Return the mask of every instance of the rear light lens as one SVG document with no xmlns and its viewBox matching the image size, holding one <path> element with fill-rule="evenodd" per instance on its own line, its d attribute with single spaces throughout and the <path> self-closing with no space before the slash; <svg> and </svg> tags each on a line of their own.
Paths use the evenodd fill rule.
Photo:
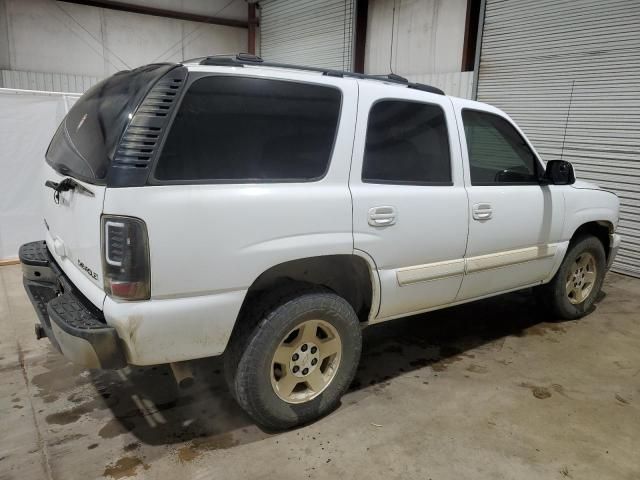
<svg viewBox="0 0 640 480">
<path fill-rule="evenodd" d="M 144 300 L 150 298 L 150 268 L 149 251 L 147 230 L 144 221 L 137 218 L 121 216 L 103 215 L 102 220 L 102 254 L 104 289 L 111 297 L 124 300 Z"/>
</svg>

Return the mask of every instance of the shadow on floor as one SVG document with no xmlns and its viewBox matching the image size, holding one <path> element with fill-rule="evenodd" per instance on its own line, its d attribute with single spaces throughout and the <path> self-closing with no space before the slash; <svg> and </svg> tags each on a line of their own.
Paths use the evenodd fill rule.
<svg viewBox="0 0 640 480">
<path fill-rule="evenodd" d="M 197 380 L 190 390 L 178 390 L 168 366 L 142 367 L 130 367 L 122 371 L 92 371 L 88 379 L 94 386 L 104 405 L 111 410 L 113 418 L 97 432 L 101 438 L 112 438 L 130 431 L 143 445 L 166 445 L 189 442 L 177 452 L 181 460 L 186 461 L 196 457 L 201 451 L 225 448 L 256 441 L 271 436 L 255 425 L 230 396 L 224 381 L 222 358 L 193 361 L 193 369 Z M 524 291 L 372 326 L 364 330 L 364 345 L 361 363 L 356 377 L 344 402 L 353 403 L 349 398 L 356 392 L 369 388 L 377 388 L 397 376 L 429 366 L 438 373 L 444 371 L 449 364 L 461 358 L 471 350 L 508 336 L 543 335 L 550 331 L 564 331 L 563 327 L 537 306 L 533 295 L 528 291 Z"/>
</svg>

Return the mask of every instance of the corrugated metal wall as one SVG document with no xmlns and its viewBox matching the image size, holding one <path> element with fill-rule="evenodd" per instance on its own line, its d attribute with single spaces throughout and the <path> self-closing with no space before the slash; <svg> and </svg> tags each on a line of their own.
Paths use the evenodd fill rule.
<svg viewBox="0 0 640 480">
<path fill-rule="evenodd" d="M 623 243 L 614 266 L 614 270 L 640 277 L 640 0 L 545 0 L 487 0 L 478 85 L 478 100 L 493 104 L 506 111 L 521 126 L 545 160 L 562 158 L 573 163 L 579 178 L 595 182 L 603 188 L 615 192 L 621 199 L 621 218 L 619 230 L 623 237 Z"/>
<path fill-rule="evenodd" d="M 260 18 L 261 56 L 268 61 L 288 63 L 340 70 L 352 70 L 353 59 L 352 57 L 353 31 L 355 0 L 269 0 L 260 2 L 261 11 Z"/>
<path fill-rule="evenodd" d="M 9 70 L 1 70 L 1 76 L 2 82 L 0 86 L 4 88 L 8 88 L 30 90 L 36 90 L 52 92 L 61 92 L 82 93 L 97 83 L 100 79 L 90 76 L 27 71 Z"/>
</svg>

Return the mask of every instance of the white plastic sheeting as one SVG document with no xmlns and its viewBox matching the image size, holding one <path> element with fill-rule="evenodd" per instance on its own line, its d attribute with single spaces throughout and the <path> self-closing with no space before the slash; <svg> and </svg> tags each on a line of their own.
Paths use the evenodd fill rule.
<svg viewBox="0 0 640 480">
<path fill-rule="evenodd" d="M 65 114 L 78 97 L 78 95 L 36 91 L 0 89 L 0 260 L 13 259 L 17 258 L 19 246 L 23 243 L 43 238 L 42 199 L 43 178 L 42 173 L 45 152 L 52 136 Z"/>
<path fill-rule="evenodd" d="M 13 89 L 23 89 L 56 92 L 67 92 L 82 93 L 100 81 L 100 78 L 92 76 L 43 72 L 12 70 L 0 70 L 2 87 Z"/>
<path fill-rule="evenodd" d="M 447 73 L 413 74 L 402 75 L 412 82 L 427 84 L 442 89 L 446 95 L 468 99 L 472 99 L 473 72 L 451 72 Z"/>
</svg>

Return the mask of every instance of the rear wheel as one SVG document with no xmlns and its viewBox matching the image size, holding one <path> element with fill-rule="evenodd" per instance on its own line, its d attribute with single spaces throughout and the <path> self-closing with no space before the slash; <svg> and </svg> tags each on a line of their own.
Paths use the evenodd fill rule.
<svg viewBox="0 0 640 480">
<path fill-rule="evenodd" d="M 339 369 L 342 351 L 342 344 L 340 335 L 331 323 L 319 319 L 305 320 L 289 332 L 276 349 L 272 359 L 271 378 L 271 384 L 277 396 L 283 401 L 294 404 L 304 403 L 312 400 L 322 393 L 333 381 Z"/>
<path fill-rule="evenodd" d="M 230 388 L 241 407 L 259 424 L 269 429 L 283 429 L 306 423 L 322 416 L 334 409 L 354 377 L 361 351 L 361 332 L 358 318 L 348 302 L 332 292 L 324 290 L 315 290 L 296 294 L 280 300 L 271 305 L 263 304 L 258 324 L 251 330 L 233 341 L 243 346 L 235 349 L 235 358 L 228 358 Z"/>
<path fill-rule="evenodd" d="M 589 313 L 600 291 L 605 274 L 606 264 L 606 258 L 603 246 L 599 239 L 587 234 L 571 244 L 563 262 L 558 271 L 550 283 L 541 287 L 539 292 L 543 299 L 556 315 L 564 319 L 574 319 L 579 318 Z"/>
</svg>

